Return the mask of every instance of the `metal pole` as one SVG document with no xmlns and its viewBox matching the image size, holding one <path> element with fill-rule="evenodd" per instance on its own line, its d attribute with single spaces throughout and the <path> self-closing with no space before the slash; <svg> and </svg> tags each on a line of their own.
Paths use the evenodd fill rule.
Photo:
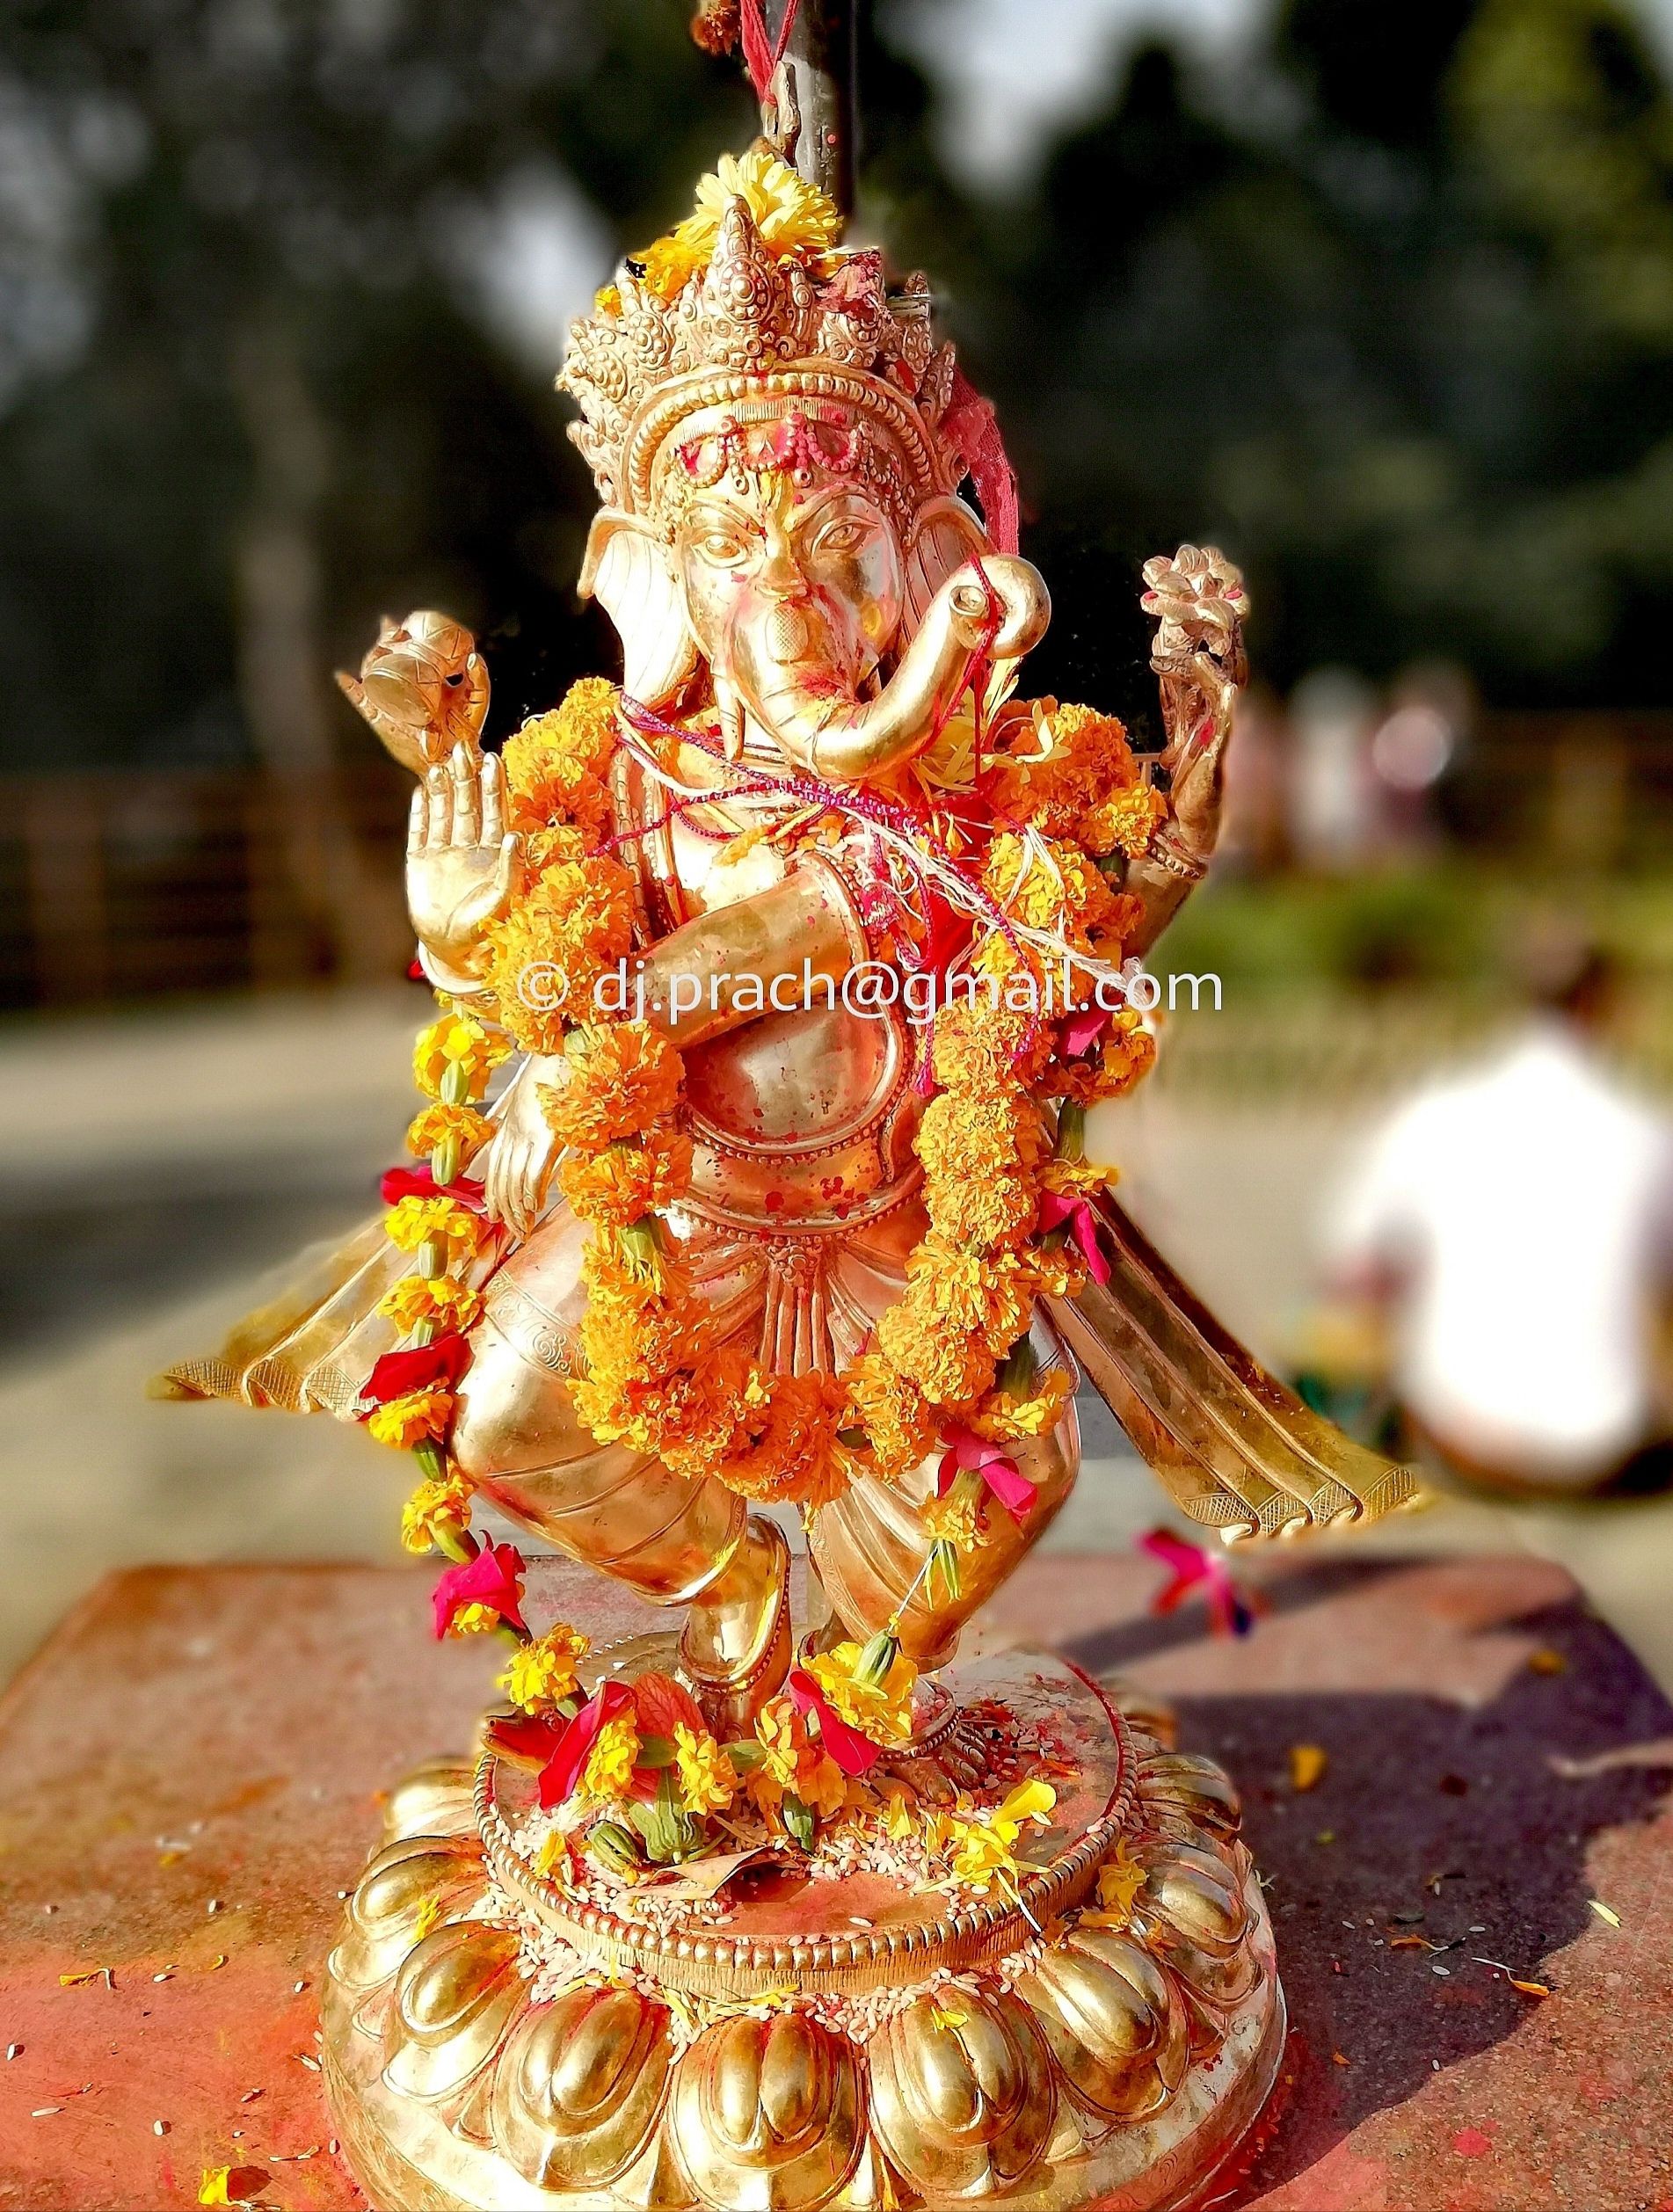
<svg viewBox="0 0 1673 2212">
<path fill-rule="evenodd" d="M 776 47 L 789 8 L 796 8 L 784 57 L 763 108 L 764 131 L 803 176 L 820 187 L 847 216 L 854 207 L 856 122 L 856 0 L 765 0 L 764 17 L 769 40 Z"/>
</svg>

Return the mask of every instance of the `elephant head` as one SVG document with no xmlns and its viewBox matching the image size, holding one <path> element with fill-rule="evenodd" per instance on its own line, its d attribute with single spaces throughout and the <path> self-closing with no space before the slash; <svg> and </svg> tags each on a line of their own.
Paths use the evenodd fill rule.
<svg viewBox="0 0 1673 2212">
<path fill-rule="evenodd" d="M 626 690 L 648 706 L 667 704 L 706 666 L 729 747 L 735 751 L 752 724 L 796 766 L 838 784 L 869 781 L 906 760 L 931 740 L 969 679 L 972 653 L 985 646 L 1000 683 L 1044 630 L 1050 605 L 1044 581 L 1028 562 L 993 552 L 974 511 L 950 492 L 917 483 L 887 423 L 860 407 L 788 393 L 694 411 L 663 443 L 638 511 L 607 505 L 594 519 L 579 587 L 602 602 L 624 641 Z"/>
</svg>

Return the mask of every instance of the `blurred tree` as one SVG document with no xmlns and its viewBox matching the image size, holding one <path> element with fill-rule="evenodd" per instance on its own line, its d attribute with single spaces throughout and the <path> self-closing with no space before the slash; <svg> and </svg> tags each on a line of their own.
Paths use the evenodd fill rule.
<svg viewBox="0 0 1673 2212">
<path fill-rule="evenodd" d="M 680 214 L 696 171 L 754 127 L 738 74 L 690 48 L 680 0 L 12 0 L 0 27 L 0 639 L 11 673 L 0 758 L 8 766 L 265 760 L 294 794 L 294 872 L 313 889 L 324 951 L 353 944 L 353 862 L 328 801 L 334 761 L 359 736 L 327 689 L 329 667 L 357 658 L 380 608 L 440 601 L 488 633 L 503 726 L 610 649 L 571 593 L 591 496 L 549 388 L 563 317 L 610 259 Z M 1065 137 L 1022 196 L 987 204 L 956 189 L 935 159 L 927 86 L 888 42 L 916 0 L 877 0 L 864 55 L 862 228 L 937 273 L 973 373 L 1000 397 L 1058 609 L 1039 680 L 1143 715 L 1146 641 L 1132 595 L 1137 561 L 1186 534 L 1218 535 L 1255 570 L 1260 657 L 1280 682 L 1325 659 L 1382 672 L 1420 655 L 1461 658 L 1499 700 L 1641 701 L 1661 680 L 1638 646 L 1673 572 L 1673 108 L 1622 0 L 1413 0 L 1395 21 L 1357 0 L 1283 0 L 1251 61 L 1188 69 L 1162 45 L 1132 55 L 1098 116 Z"/>
<path fill-rule="evenodd" d="M 1031 203 L 993 210 L 990 250 L 968 257 L 959 307 L 1006 411 L 1039 522 L 1030 548 L 1049 565 L 1063 613 L 1041 672 L 1064 688 L 1142 700 L 1141 642 L 1124 595 L 1136 556 L 1184 531 L 1221 537 L 1255 571 L 1260 659 L 1281 683 L 1326 660 L 1384 673 L 1421 655 L 1459 659 L 1502 702 L 1642 703 L 1661 696 L 1662 674 L 1638 642 L 1673 584 L 1673 105 L 1630 12 L 1615 0 L 1416 0 L 1393 20 L 1352 0 L 1286 0 L 1252 64 L 1191 79 L 1161 46 L 1133 55 L 1106 112 L 1065 139 L 1046 164 Z"/>
<path fill-rule="evenodd" d="M 491 334 L 479 291 L 497 257 L 515 287 L 518 210 L 569 221 L 586 263 L 675 214 L 714 147 L 746 138 L 752 113 L 741 87 L 694 53 L 679 7 L 619 0 L 16 0 L 0 32 L 0 207 L 13 215 L 0 273 L 19 301 L 0 367 L 0 649 L 17 675 L 1 739 L 7 764 L 205 761 L 252 752 L 283 784 L 292 877 L 319 931 L 323 964 L 357 957 L 357 856 L 331 792 L 338 736 L 352 727 L 328 688 L 331 662 L 358 659 L 378 610 L 438 599 L 477 624 L 498 623 L 510 695 L 556 681 L 585 651 L 571 593 L 587 496 L 549 383 L 560 345 L 553 299 L 508 303 L 549 334 L 551 363 L 538 375 Z M 554 156 L 557 147 L 588 183 L 585 198 Z"/>
</svg>

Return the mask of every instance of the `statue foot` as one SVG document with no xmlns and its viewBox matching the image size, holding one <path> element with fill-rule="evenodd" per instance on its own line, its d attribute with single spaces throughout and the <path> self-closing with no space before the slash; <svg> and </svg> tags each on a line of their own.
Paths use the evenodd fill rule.
<svg viewBox="0 0 1673 2212">
<path fill-rule="evenodd" d="M 751 1733 L 760 1708 L 780 1690 L 789 1671 L 792 1648 L 789 1596 L 789 1548 L 784 1538 L 770 1522 L 751 1516 L 739 1547 L 724 1572 L 689 1608 L 680 1647 L 680 1669 L 690 1682 L 713 1730 L 724 1741 Z"/>
</svg>

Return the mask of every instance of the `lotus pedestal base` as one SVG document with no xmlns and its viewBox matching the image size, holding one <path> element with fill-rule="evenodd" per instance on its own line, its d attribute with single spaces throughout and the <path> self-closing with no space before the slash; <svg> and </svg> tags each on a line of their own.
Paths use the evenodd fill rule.
<svg viewBox="0 0 1673 2212">
<path fill-rule="evenodd" d="M 359 1881 L 329 1974 L 324 2015 L 327 2075 L 345 2150 L 378 2212 L 868 2212 L 980 2200 L 1012 2212 L 1177 2212 L 1225 2186 L 1277 2076 L 1284 2025 L 1269 1924 L 1225 1776 L 1141 1731 L 1082 1677 L 1051 1656 L 1014 1653 L 959 1663 L 939 1678 L 957 1706 L 964 1760 L 999 1720 L 1051 1746 L 1054 1825 L 1028 1840 L 1015 1892 L 930 1886 L 884 1842 L 817 1855 L 811 1866 L 756 1870 L 707 1899 L 692 1881 L 579 1892 L 540 1869 L 530 1845 L 530 1779 L 489 1750 L 475 1766 L 440 1763 L 409 1779 L 388 1807 L 387 1839 Z M 1124 1871 L 1113 1910 L 1098 1877 L 1112 1861 Z"/>
</svg>

